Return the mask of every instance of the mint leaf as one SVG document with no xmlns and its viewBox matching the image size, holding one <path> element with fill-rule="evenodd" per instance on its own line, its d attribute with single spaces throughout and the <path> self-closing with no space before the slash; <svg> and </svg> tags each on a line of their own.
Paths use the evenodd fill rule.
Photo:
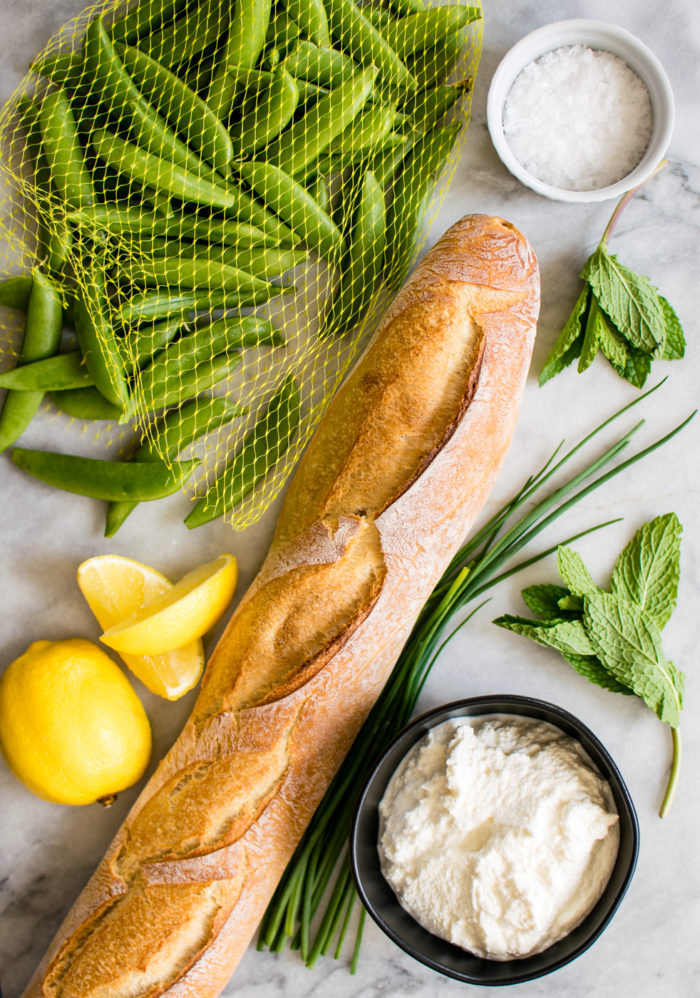
<svg viewBox="0 0 700 998">
<path fill-rule="evenodd" d="M 651 370 L 652 358 L 652 354 L 630 347 L 627 363 L 624 372 L 622 376 L 633 385 L 638 388 L 642 388 Z"/>
<path fill-rule="evenodd" d="M 580 617 L 583 611 L 583 601 L 581 597 L 572 595 L 569 594 L 558 601 L 559 610 L 576 614 Z"/>
<path fill-rule="evenodd" d="M 557 563 L 559 572 L 563 580 L 572 594 L 580 597 L 600 592 L 599 588 L 595 583 L 579 554 L 571 548 L 560 546 L 557 553 Z"/>
<path fill-rule="evenodd" d="M 661 720 L 675 728 L 679 725 L 682 703 L 683 676 L 665 657 L 662 650 L 660 632 L 653 619 L 638 606 L 612 594 L 601 593 L 585 597 L 583 624 L 596 654 L 610 674 L 642 698 Z"/>
<path fill-rule="evenodd" d="M 583 373 L 592 363 L 598 351 L 599 343 L 599 323 L 597 317 L 600 312 L 600 308 L 594 295 L 591 295 L 586 321 L 585 331 L 582 343 L 577 369 L 579 373 Z"/>
<path fill-rule="evenodd" d="M 543 584 L 530 586 L 523 590 L 521 594 L 524 601 L 530 610 L 537 615 L 545 619 L 561 618 L 561 613 L 559 607 L 559 601 L 569 595 L 569 590 L 564 587 L 552 584 Z"/>
<path fill-rule="evenodd" d="M 685 353 L 686 342 L 680 321 L 675 311 L 665 297 L 658 295 L 665 321 L 665 327 L 666 333 L 663 348 L 659 355 L 662 359 L 667 360 L 682 359 Z"/>
<path fill-rule="evenodd" d="M 601 244 L 587 261 L 581 275 L 591 286 L 599 303 L 608 315 L 620 334 L 624 336 L 632 346 L 650 353 L 665 340 L 665 318 L 656 290 L 647 277 L 635 272 L 621 264 L 615 255 L 609 253 Z"/>
<path fill-rule="evenodd" d="M 596 651 L 588 637 L 583 625 L 580 620 L 554 620 L 545 622 L 533 621 L 509 615 L 504 615 L 493 622 L 515 633 L 530 638 L 543 646 L 552 648 L 566 654 L 589 655 L 595 655 Z"/>
<path fill-rule="evenodd" d="M 539 376 L 539 386 L 543 386 L 548 380 L 563 370 L 579 356 L 583 340 L 582 318 L 589 302 L 590 289 L 587 283 L 579 296 L 571 314 L 545 362 Z"/>
<path fill-rule="evenodd" d="M 617 692 L 626 695 L 633 695 L 633 691 L 610 674 L 596 656 L 589 656 L 562 654 L 566 661 L 581 675 L 595 684 L 612 692 Z"/>
<path fill-rule="evenodd" d="M 600 350 L 619 374 L 623 376 L 626 367 L 629 354 L 629 349 L 626 341 L 616 330 L 603 310 L 599 308 L 597 317 L 598 325 L 597 333 Z"/>
<path fill-rule="evenodd" d="M 641 527 L 619 555 L 612 574 L 611 589 L 614 594 L 630 602 L 637 604 L 653 618 L 660 630 L 664 627 L 675 608 L 680 574 L 680 546 L 682 527 L 675 513 L 668 513 L 655 518 Z"/>
</svg>

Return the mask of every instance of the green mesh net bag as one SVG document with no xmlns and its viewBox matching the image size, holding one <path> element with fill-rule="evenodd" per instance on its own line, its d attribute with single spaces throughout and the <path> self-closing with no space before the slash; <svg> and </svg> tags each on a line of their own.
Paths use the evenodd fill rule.
<svg viewBox="0 0 700 998">
<path fill-rule="evenodd" d="M 0 140 L 6 191 L 0 217 L 0 238 L 8 274 L 27 274 L 56 288 L 67 328 L 58 350 L 76 355 L 59 363 L 64 378 L 42 373 L 48 407 L 94 427 L 94 458 L 104 458 L 105 425 L 130 432 L 121 460 L 173 464 L 194 450 L 202 463 L 187 485 L 195 502 L 185 522 L 192 528 L 224 514 L 238 530 L 254 522 L 277 495 L 348 367 L 414 261 L 453 172 L 468 116 L 481 43 L 481 7 L 461 5 L 425 6 L 422 0 L 386 0 L 358 5 L 352 0 L 147 0 L 128 7 L 111 2 L 90 7 L 52 39 L 0 116 Z M 22 349 L 21 319 L 3 309 L 2 348 L 8 367 L 35 359 Z M 0 303 L 23 307 L 33 287 L 30 276 L 0 287 Z M 137 503 L 110 501 L 106 532 L 113 535 Z"/>
</svg>

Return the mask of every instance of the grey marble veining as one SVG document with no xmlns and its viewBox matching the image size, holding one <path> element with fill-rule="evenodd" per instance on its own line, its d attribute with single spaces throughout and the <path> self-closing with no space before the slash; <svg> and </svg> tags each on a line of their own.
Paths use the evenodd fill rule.
<svg viewBox="0 0 700 998">
<path fill-rule="evenodd" d="M 593 495 L 541 538 L 542 548 L 589 525 L 620 516 L 625 520 L 577 544 L 600 583 L 606 582 L 614 557 L 641 522 L 673 508 L 684 525 L 682 577 L 678 607 L 663 636 L 668 653 L 688 674 L 683 771 L 674 809 L 663 823 L 656 816 L 670 756 L 669 732 L 639 702 L 598 690 L 570 671 L 559 658 L 491 625 L 497 613 L 522 611 L 518 593 L 524 585 L 555 578 L 553 559 L 498 587 L 490 604 L 476 616 L 444 652 L 419 703 L 423 710 L 455 697 L 497 692 L 525 693 L 554 701 L 578 714 L 606 743 L 628 783 L 641 819 L 641 854 L 635 879 L 613 923 L 593 948 L 571 965 L 546 978 L 517 987 L 523 998 L 695 998 L 700 992 L 700 868 L 697 830 L 700 816 L 697 654 L 700 589 L 700 420 L 673 443 Z M 613 20 L 634 32 L 654 50 L 669 72 L 677 103 L 677 121 L 666 170 L 628 206 L 611 247 L 625 262 L 649 275 L 680 313 L 690 344 L 685 362 L 657 366 L 670 382 L 643 405 L 639 447 L 670 428 L 698 404 L 700 185 L 697 95 L 700 91 L 700 10 L 695 0 L 680 0 L 662 7 L 647 0 L 509 0 L 486 0 L 483 56 L 476 88 L 473 118 L 457 174 L 432 231 L 432 240 L 465 211 L 504 214 L 528 235 L 541 261 L 543 307 L 533 366 L 513 447 L 484 514 L 494 511 L 543 460 L 562 436 L 572 440 L 637 394 L 599 359 L 582 378 L 569 370 L 540 391 L 534 377 L 577 296 L 577 271 L 599 238 L 613 205 L 571 205 L 549 202 L 526 190 L 505 171 L 492 148 L 484 122 L 488 80 L 506 49 L 529 30 L 554 19 L 585 16 Z M 113 542 L 102 539 L 99 505 L 29 483 L 4 457 L 0 458 L 0 620 L 0 669 L 37 638 L 97 637 L 96 627 L 75 586 L 75 568 L 83 558 L 109 551 L 136 556 L 175 576 L 225 549 L 240 559 L 241 593 L 256 570 L 274 527 L 275 507 L 255 527 L 238 536 L 220 522 L 190 534 L 181 522 L 188 503 L 182 496 L 141 507 Z M 123 793 L 113 808 L 63 808 L 34 799 L 0 763 L 0 980 L 5 998 L 18 996 L 69 905 L 87 879 L 138 790 Z M 358 974 L 352 978 L 344 960 L 323 959 L 309 972 L 295 954 L 247 953 L 225 994 L 251 998 L 446 996 L 469 990 L 422 967 L 403 954 L 368 920 Z M 50 34 L 82 8 L 81 0 L 1 0 L 0 100 L 7 97 Z M 193 695 L 170 705 L 139 688 L 154 727 L 155 759 L 168 749 L 190 708 Z M 49 446 L 62 429 L 55 421 L 42 420 L 27 432 L 26 445 Z M 472 989 L 475 994 L 497 994 L 496 989 Z"/>
</svg>

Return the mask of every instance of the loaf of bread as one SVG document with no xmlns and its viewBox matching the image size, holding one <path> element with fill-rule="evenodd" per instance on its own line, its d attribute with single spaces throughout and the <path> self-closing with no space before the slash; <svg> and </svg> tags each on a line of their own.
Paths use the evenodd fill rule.
<svg viewBox="0 0 700 998">
<path fill-rule="evenodd" d="M 524 237 L 503 219 L 473 215 L 455 224 L 418 266 L 386 314 L 376 334 L 329 407 L 291 482 L 267 559 L 231 619 L 208 664 L 193 712 L 180 736 L 138 798 L 95 873 L 66 918 L 25 993 L 33 998 L 203 998 L 220 992 L 246 948 L 299 839 L 386 680 L 420 610 L 483 504 L 509 445 L 529 363 L 539 302 L 538 266 Z"/>
</svg>

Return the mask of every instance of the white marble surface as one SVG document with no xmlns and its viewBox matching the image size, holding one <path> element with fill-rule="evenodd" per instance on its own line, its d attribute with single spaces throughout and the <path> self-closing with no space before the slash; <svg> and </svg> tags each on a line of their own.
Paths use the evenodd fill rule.
<svg viewBox="0 0 700 998">
<path fill-rule="evenodd" d="M 700 741 L 696 652 L 700 590 L 700 419 L 682 437 L 588 499 L 540 540 L 552 543 L 586 525 L 623 515 L 624 521 L 578 544 L 598 579 L 604 583 L 615 555 L 643 520 L 674 509 L 685 526 L 679 605 L 663 637 L 669 654 L 689 674 L 684 722 L 685 757 L 678 795 L 670 816 L 663 823 L 656 816 L 669 758 L 669 733 L 640 702 L 598 690 L 576 675 L 555 655 L 494 627 L 489 621 L 499 612 L 520 612 L 519 589 L 526 584 L 556 577 L 552 560 L 503 585 L 444 653 L 426 687 L 420 706 L 426 708 L 457 697 L 496 692 L 526 693 L 554 701 L 578 714 L 607 744 L 629 785 L 641 820 L 641 850 L 636 877 L 612 925 L 590 951 L 552 976 L 517 987 L 523 998 L 693 997 L 700 992 L 700 869 L 698 843 Z M 686 361 L 658 367 L 670 382 L 644 406 L 640 444 L 667 430 L 696 406 L 698 398 L 698 241 L 700 234 L 698 111 L 700 52 L 700 10 L 695 0 L 679 0 L 663 6 L 644 0 L 486 0 L 484 53 L 476 89 L 473 120 L 457 175 L 433 229 L 432 239 L 465 211 L 504 214 L 529 236 L 541 261 L 543 308 L 533 368 L 538 370 L 577 293 L 576 273 L 604 228 L 611 205 L 575 206 L 549 202 L 522 188 L 503 168 L 491 147 L 485 124 L 485 99 L 490 76 L 507 48 L 532 28 L 558 18 L 587 16 L 613 19 L 649 43 L 668 71 L 677 100 L 677 125 L 669 152 L 670 167 L 627 208 L 612 247 L 631 265 L 649 274 L 679 311 L 690 343 Z M 113 542 L 101 538 L 102 514 L 97 503 L 61 494 L 29 481 L 0 457 L 0 669 L 38 638 L 97 637 L 96 627 L 74 584 L 76 566 L 84 557 L 110 551 L 136 556 L 175 576 L 222 550 L 234 550 L 241 563 L 241 593 L 262 559 L 275 517 L 274 508 L 257 526 L 238 536 L 220 522 L 190 534 L 181 522 L 188 503 L 182 496 L 140 508 Z M 113 809 L 60 807 L 33 798 L 0 763 L 0 979 L 5 998 L 16 998 L 70 903 L 83 885 L 137 792 L 123 794 Z M 225 993 L 246 998 L 335 994 L 337 998 L 454 995 L 467 987 L 437 976 L 405 956 L 368 920 L 359 972 L 352 978 L 345 962 L 324 959 L 310 972 L 292 952 L 278 956 L 248 952 Z M 584 377 L 569 371 L 541 390 L 531 374 L 515 442 L 486 511 L 495 509 L 564 436 L 571 440 L 636 394 L 599 359 Z M 80 9 L 82 0 L 0 0 L 2 35 L 0 95 L 4 100 L 36 51 L 61 23 Z M 191 697 L 172 706 L 139 690 L 152 720 L 158 756 L 170 745 L 189 709 Z M 49 446 L 61 427 L 43 420 L 26 433 L 27 445 Z"/>
</svg>

